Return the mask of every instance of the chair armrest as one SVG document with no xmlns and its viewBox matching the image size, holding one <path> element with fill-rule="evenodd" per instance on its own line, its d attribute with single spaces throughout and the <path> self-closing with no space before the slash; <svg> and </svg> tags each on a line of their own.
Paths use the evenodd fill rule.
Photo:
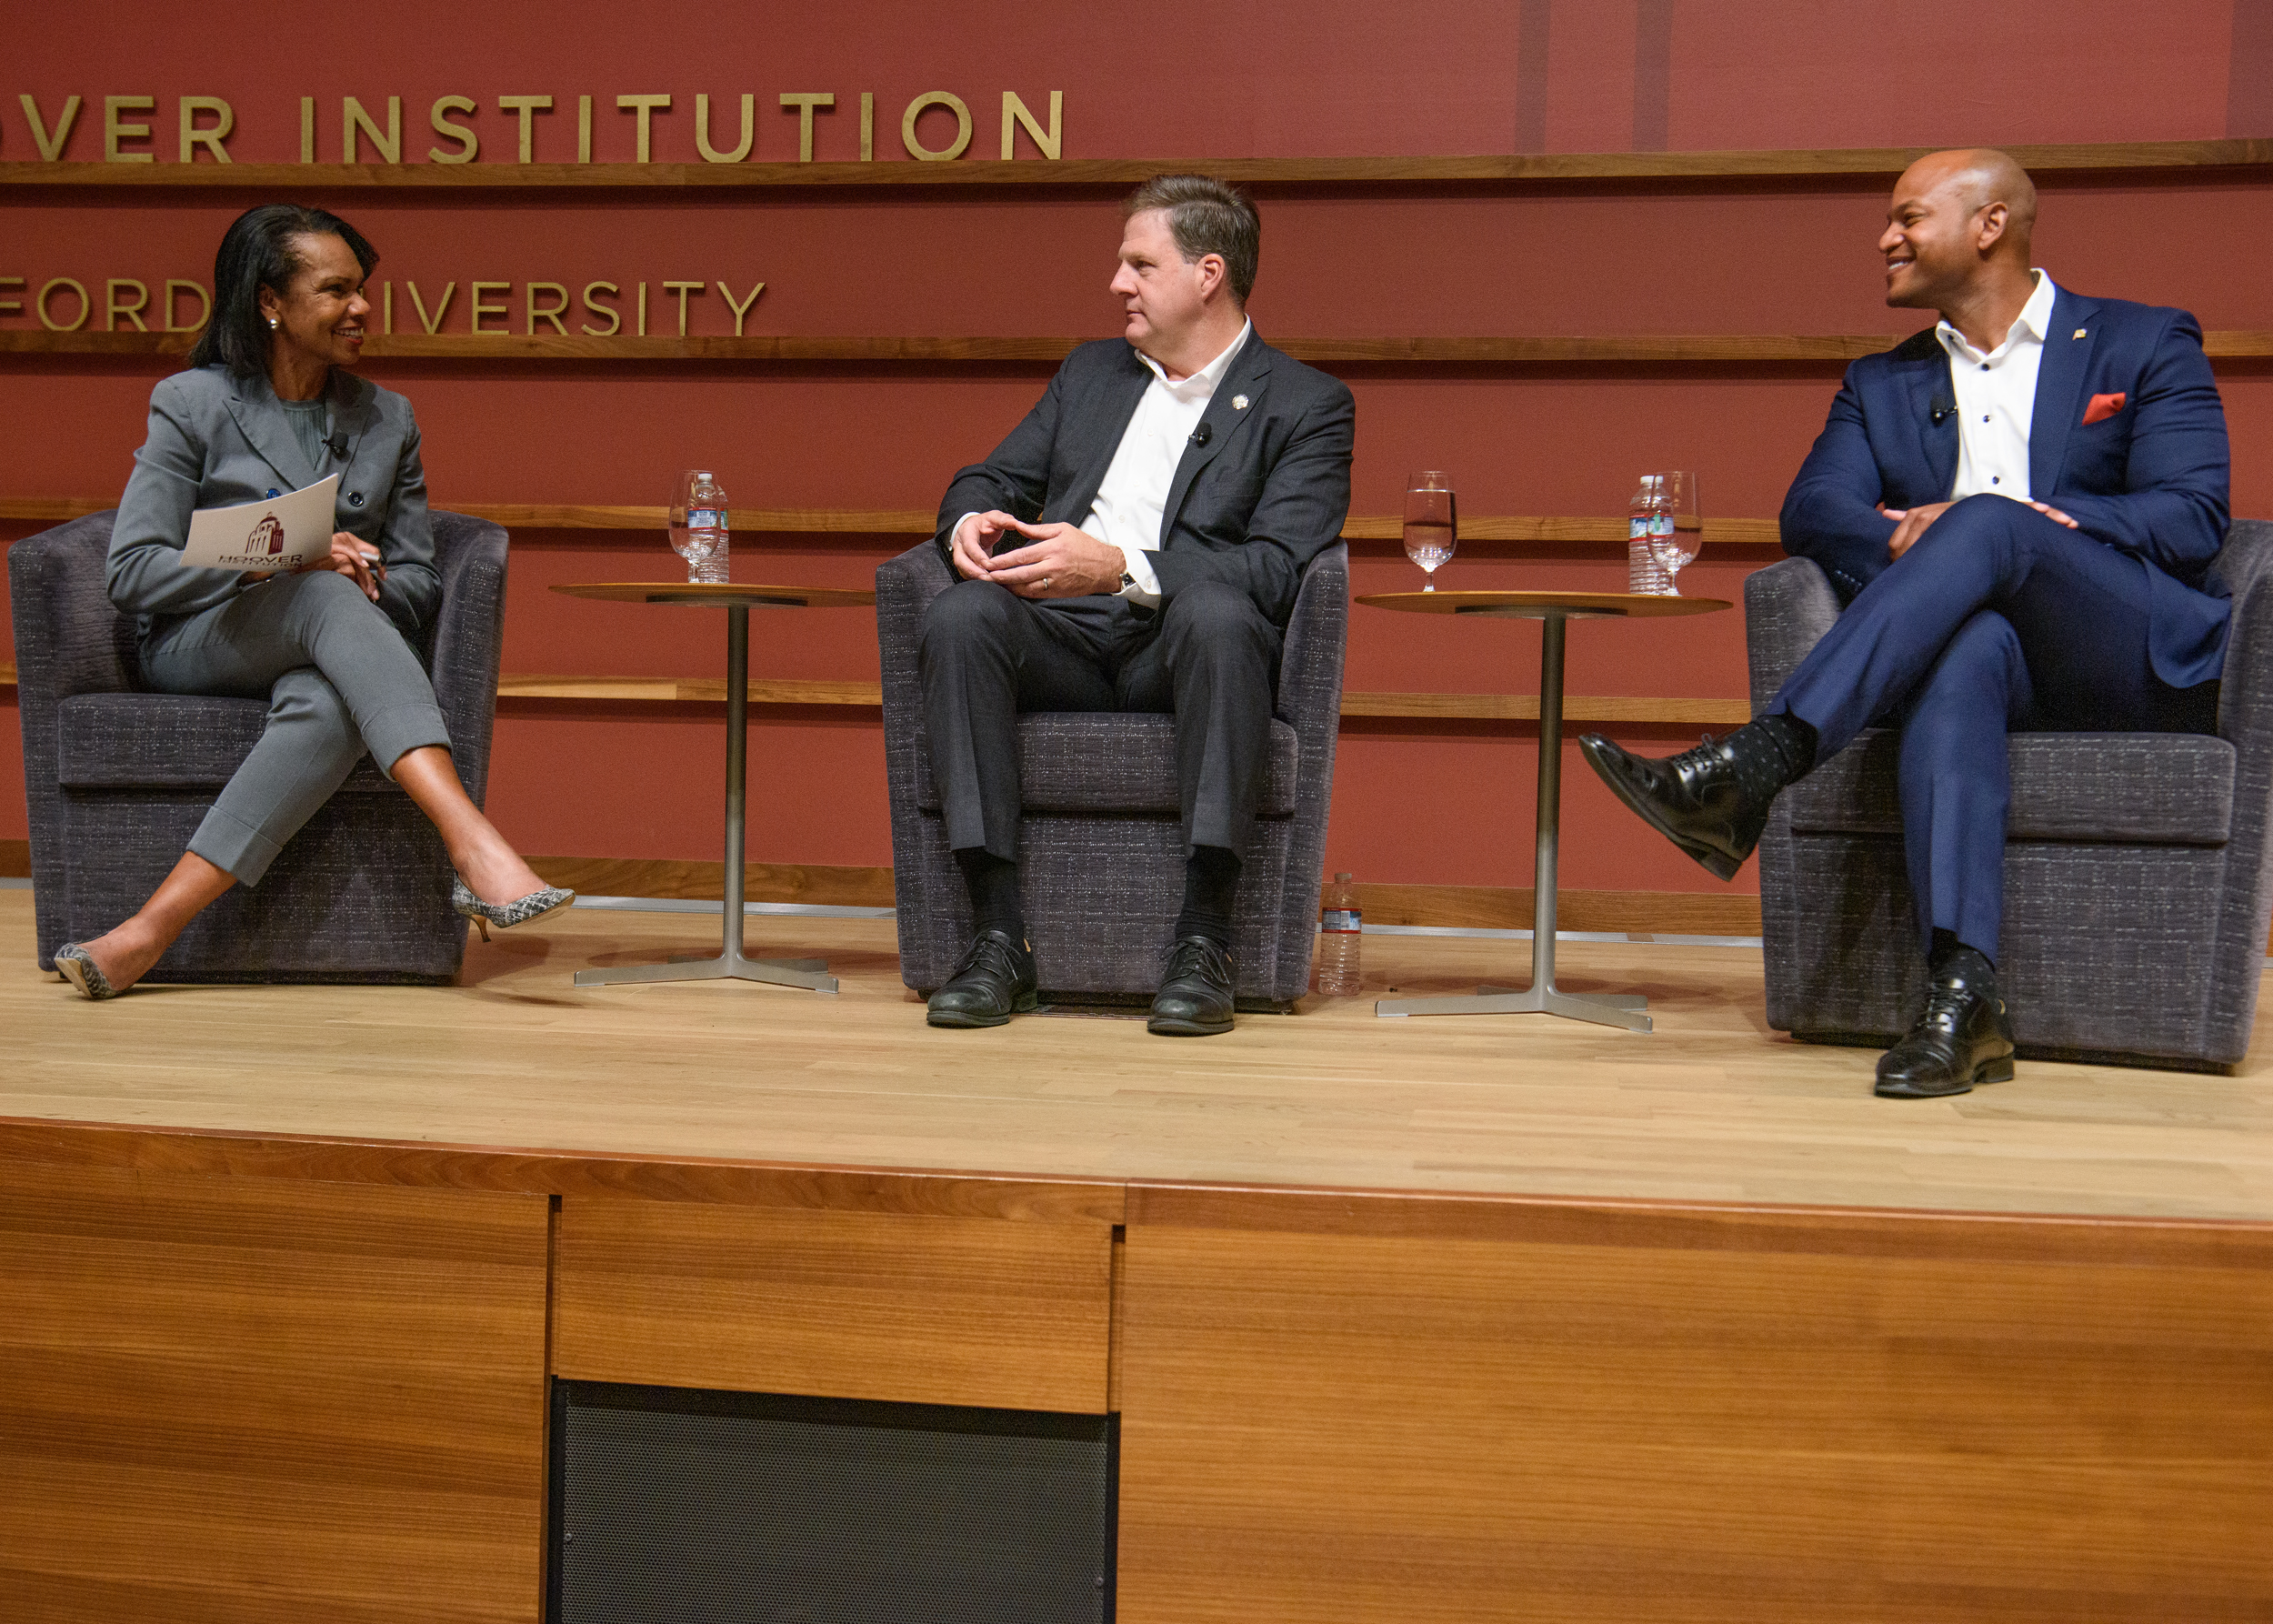
<svg viewBox="0 0 2273 1624">
<path fill-rule="evenodd" d="M 1840 605 L 1827 575 L 1811 559 L 1790 557 L 1751 574 L 1745 582 L 1745 607 L 1752 708 L 1757 715 L 1838 617 Z"/>
<path fill-rule="evenodd" d="M 500 666 L 509 536 L 499 526 L 464 515 L 438 510 L 431 515 L 441 593 L 436 618 L 429 634 L 431 678 L 451 739 L 454 764 L 470 798 L 479 807 L 485 802 Z"/>
<path fill-rule="evenodd" d="M 138 685 L 135 623 L 115 609 L 108 598 L 105 566 L 115 510 L 86 516 L 15 542 L 8 550 L 13 627 L 20 685 L 27 693 L 36 687 L 55 702 L 79 694 L 131 691 Z"/>
<path fill-rule="evenodd" d="M 1338 542 L 1315 557 L 1305 572 L 1284 638 L 1276 711 L 1303 736 L 1306 751 L 1310 747 L 1309 728 L 1323 727 L 1330 734 L 1337 729 L 1348 617 L 1348 556 L 1347 545 Z"/>
</svg>

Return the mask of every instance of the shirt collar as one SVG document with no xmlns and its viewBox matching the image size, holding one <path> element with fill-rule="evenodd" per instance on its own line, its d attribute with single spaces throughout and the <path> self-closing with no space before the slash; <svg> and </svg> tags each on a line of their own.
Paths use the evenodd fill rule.
<svg viewBox="0 0 2273 1624">
<path fill-rule="evenodd" d="M 1165 370 L 1158 363 L 1140 350 L 1136 353 L 1159 381 L 1173 391 L 1186 395 L 1211 396 L 1252 331 L 1251 318 L 1245 322 L 1232 342 L 1210 362 L 1184 379 L 1173 382 L 1167 379 Z"/>
<path fill-rule="evenodd" d="M 1977 350 L 1960 332 L 1945 320 L 1938 323 L 1936 333 L 1952 357 L 1984 364 L 1995 364 L 2010 353 L 2018 338 L 2042 344 L 2048 335 L 2057 290 L 2049 276 L 2039 267 L 2033 272 L 2037 284 L 2001 345 L 1987 353 Z"/>
</svg>

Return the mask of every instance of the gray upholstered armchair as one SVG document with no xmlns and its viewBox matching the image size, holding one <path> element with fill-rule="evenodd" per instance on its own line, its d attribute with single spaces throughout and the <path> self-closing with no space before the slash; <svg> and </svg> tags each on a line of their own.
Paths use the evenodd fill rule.
<svg viewBox="0 0 2273 1624">
<path fill-rule="evenodd" d="M 1021 881 L 1024 906 L 1045 995 L 1087 1001 L 1148 1000 L 1154 994 L 1182 896 L 1185 857 L 1168 716 L 1047 713 L 1021 717 L 1018 731 L 1023 799 Z M 1338 543 L 1311 562 L 1286 633 L 1267 776 L 1254 844 L 1237 889 L 1233 950 L 1240 1007 L 1289 1008 L 1306 989 L 1314 941 L 1338 719 L 1347 617 L 1347 548 Z M 917 634 L 926 605 L 953 579 L 936 546 L 927 541 L 878 568 L 876 606 L 901 962 L 906 985 L 927 995 L 946 980 L 972 936 L 967 889 L 946 844 L 923 723 L 916 673 Z"/>
<path fill-rule="evenodd" d="M 2273 783 L 2273 522 L 2237 521 L 2217 564 L 2233 596 L 2234 612 L 2214 734 L 2014 735 L 2004 925 L 1997 959 L 2022 1053 L 2189 1068 L 2231 1069 L 2249 1045 L 2273 893 L 2267 846 Z M 1915 1019 L 1925 977 L 1904 867 L 1896 787 L 1896 734 L 1872 730 L 1777 799 L 1759 849 L 1768 1024 L 1807 1040 L 1890 1044 Z M 1794 557 L 1752 575 L 1746 589 L 1752 700 L 1757 713 L 1837 617 L 1837 599 L 1814 563 Z"/>
<path fill-rule="evenodd" d="M 115 514 L 92 515 L 15 543 L 9 555 L 40 967 L 63 942 L 99 934 L 134 912 L 176 862 L 213 799 L 259 737 L 267 707 L 265 699 L 171 696 L 139 691 L 133 625 L 107 599 L 104 565 Z M 145 979 L 149 982 L 447 982 L 459 967 L 466 927 L 449 907 L 450 865 L 432 825 L 366 758 L 288 847 L 257 887 L 235 887 L 200 915 Z M 507 535 L 494 524 L 439 511 L 432 516 L 442 596 L 426 655 L 460 777 L 477 806 L 485 799 L 503 617 Z"/>
</svg>

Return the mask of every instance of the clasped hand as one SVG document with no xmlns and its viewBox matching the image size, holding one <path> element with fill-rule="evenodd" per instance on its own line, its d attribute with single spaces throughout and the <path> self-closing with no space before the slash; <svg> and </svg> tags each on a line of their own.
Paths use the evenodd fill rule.
<svg viewBox="0 0 2273 1624">
<path fill-rule="evenodd" d="M 290 573 L 304 573 L 315 570 L 333 570 L 353 578 L 373 602 L 377 602 L 385 572 L 379 550 L 348 532 L 335 532 L 328 552 L 313 557 Z M 256 581 L 270 579 L 278 572 L 247 572 L 248 578 Z"/>
<path fill-rule="evenodd" d="M 1953 506 L 1955 502 L 1940 502 L 1905 509 L 1889 507 L 1881 503 L 1875 506 L 1881 516 L 1898 523 L 1888 544 L 1889 560 L 1899 559 L 1928 527 Z M 2029 500 L 2024 504 L 2068 528 L 2078 528 L 2078 521 L 2068 515 L 2040 501 Z"/>
<path fill-rule="evenodd" d="M 996 510 L 970 516 L 956 526 L 950 547 L 955 566 L 965 578 L 990 580 L 1026 598 L 1051 598 L 1117 592 L 1126 562 L 1122 551 L 1065 522 L 1029 525 L 1006 513 Z M 1029 544 L 996 556 L 991 550 L 1006 533 L 1025 537 Z"/>
</svg>

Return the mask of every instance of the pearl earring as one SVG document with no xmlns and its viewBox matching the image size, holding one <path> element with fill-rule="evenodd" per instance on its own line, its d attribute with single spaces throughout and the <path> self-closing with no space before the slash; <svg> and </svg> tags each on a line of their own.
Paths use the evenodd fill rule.
<svg viewBox="0 0 2273 1624">
<path fill-rule="evenodd" d="M 277 330 L 280 325 L 278 319 L 272 316 L 268 320 L 268 326 L 273 331 Z"/>
</svg>

